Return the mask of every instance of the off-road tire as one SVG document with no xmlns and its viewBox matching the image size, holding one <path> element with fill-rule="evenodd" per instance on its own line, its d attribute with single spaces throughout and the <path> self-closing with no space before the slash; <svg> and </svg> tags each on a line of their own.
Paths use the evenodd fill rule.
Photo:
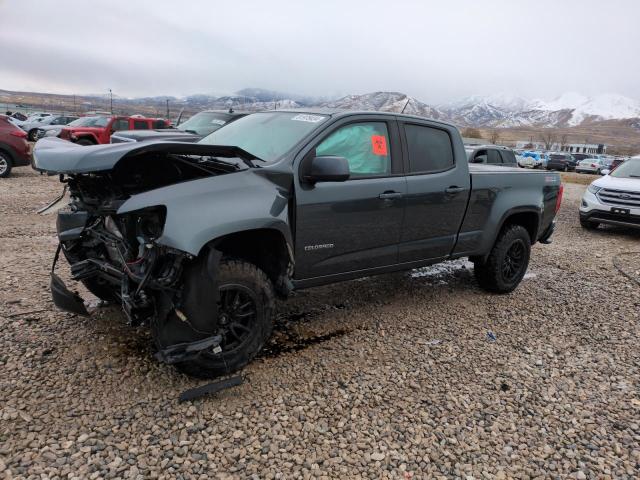
<svg viewBox="0 0 640 480">
<path fill-rule="evenodd" d="M 175 364 L 180 371 L 190 376 L 206 379 L 213 378 L 236 371 L 249 363 L 263 347 L 271 334 L 273 326 L 273 315 L 275 302 L 273 285 L 265 273 L 255 265 L 241 260 L 231 259 L 223 259 L 218 268 L 216 285 L 221 292 L 225 286 L 238 285 L 251 291 L 255 298 L 256 313 L 254 321 L 250 325 L 251 330 L 248 337 L 238 346 L 230 351 L 223 350 L 217 354 L 210 352 L 202 353 L 196 359 Z"/>
<path fill-rule="evenodd" d="M 9 176 L 11 172 L 12 168 L 12 160 L 10 156 L 6 153 L 0 150 L 0 163 L 2 163 L 0 170 L 0 178 L 5 178 Z"/>
<path fill-rule="evenodd" d="M 94 145 L 96 144 L 92 141 L 87 139 L 80 139 L 76 142 L 75 142 L 76 144 L 84 146 L 89 146 Z"/>
<path fill-rule="evenodd" d="M 474 273 L 480 287 L 490 292 L 497 293 L 508 293 L 512 291 L 518 286 L 525 274 L 529 263 L 531 247 L 531 240 L 529 234 L 525 228 L 519 225 L 511 225 L 504 228 L 500 233 L 489 255 L 485 261 L 481 259 L 474 259 Z M 514 260 L 507 260 L 516 244 L 521 251 L 521 262 L 512 275 L 505 274 L 506 263 Z"/>
<path fill-rule="evenodd" d="M 595 230 L 599 227 L 600 223 L 582 219 L 580 219 L 580 223 L 581 227 L 587 230 Z"/>
<path fill-rule="evenodd" d="M 35 129 L 31 129 L 28 133 L 28 139 L 33 142 L 37 141 L 38 130 L 34 128 Z"/>
</svg>

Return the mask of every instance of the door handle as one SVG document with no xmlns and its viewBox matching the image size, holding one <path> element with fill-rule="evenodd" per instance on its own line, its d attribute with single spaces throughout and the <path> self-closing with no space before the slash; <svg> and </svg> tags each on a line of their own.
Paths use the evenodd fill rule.
<svg viewBox="0 0 640 480">
<path fill-rule="evenodd" d="M 381 193 L 378 197 L 379 199 L 386 200 L 391 200 L 400 198 L 404 195 L 403 194 L 399 192 L 388 191 L 388 192 Z"/>
<path fill-rule="evenodd" d="M 451 186 L 445 189 L 445 193 L 450 194 L 454 194 L 459 193 L 465 190 L 463 187 L 453 186 Z"/>
</svg>

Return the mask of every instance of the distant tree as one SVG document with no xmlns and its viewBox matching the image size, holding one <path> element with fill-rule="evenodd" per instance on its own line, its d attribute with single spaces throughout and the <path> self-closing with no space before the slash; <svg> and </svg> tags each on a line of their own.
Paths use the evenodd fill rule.
<svg viewBox="0 0 640 480">
<path fill-rule="evenodd" d="M 555 131 L 552 129 L 544 129 L 540 136 L 540 140 L 541 140 L 545 147 L 545 150 L 549 150 L 552 148 L 553 144 L 557 142 L 557 137 Z"/>
<path fill-rule="evenodd" d="M 489 140 L 491 144 L 497 144 L 500 138 L 500 133 L 495 129 L 494 129 L 489 132 Z"/>
<path fill-rule="evenodd" d="M 560 141 L 561 149 L 562 150 L 564 150 L 564 148 L 568 143 L 568 136 L 565 132 L 565 134 L 562 134 Z"/>
<path fill-rule="evenodd" d="M 482 138 L 482 135 L 479 129 L 470 127 L 466 127 L 461 130 L 461 134 L 463 137 L 470 138 Z"/>
</svg>

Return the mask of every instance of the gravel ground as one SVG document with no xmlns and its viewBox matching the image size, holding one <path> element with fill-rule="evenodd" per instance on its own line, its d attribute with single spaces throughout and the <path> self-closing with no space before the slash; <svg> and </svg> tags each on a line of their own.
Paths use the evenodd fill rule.
<svg viewBox="0 0 640 480">
<path fill-rule="evenodd" d="M 299 292 L 285 305 L 280 305 L 274 341 L 267 352 L 245 369 L 246 382 L 239 387 L 189 403 L 176 402 L 181 391 L 202 384 L 154 361 L 146 330 L 127 328 L 117 308 L 101 307 L 86 320 L 53 309 L 48 291 L 48 270 L 55 247 L 54 216 L 38 216 L 33 212 L 61 191 L 57 179 L 42 177 L 27 169 L 16 169 L 12 177 L 0 182 L 0 445 L 0 478 L 450 478 L 638 478 L 640 474 L 640 357 L 637 340 L 640 335 L 640 288 L 613 267 L 613 258 L 620 252 L 640 250 L 640 234 L 612 228 L 587 233 L 578 226 L 577 204 L 585 185 L 568 184 L 553 245 L 535 245 L 528 276 L 516 292 L 501 297 L 478 290 L 467 262 L 460 261 L 408 273 L 388 275 Z M 640 256 L 627 256 L 622 265 L 630 275 L 640 276 Z"/>
</svg>

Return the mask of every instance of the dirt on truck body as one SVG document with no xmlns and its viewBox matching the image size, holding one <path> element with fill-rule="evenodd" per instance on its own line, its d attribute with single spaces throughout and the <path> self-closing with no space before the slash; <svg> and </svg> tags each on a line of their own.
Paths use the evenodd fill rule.
<svg viewBox="0 0 640 480">
<path fill-rule="evenodd" d="M 292 290 L 376 274 L 419 267 L 452 258 L 468 257 L 474 262 L 476 278 L 484 289 L 501 294 L 515 289 L 526 272 L 532 243 L 549 241 L 562 192 L 558 174 L 468 165 L 458 130 L 451 125 L 410 116 L 390 114 L 280 111 L 249 114 L 194 144 L 159 142 L 81 147 L 53 138 L 39 142 L 34 153 L 36 169 L 58 175 L 71 193 L 69 205 L 57 215 L 59 250 L 70 263 L 72 276 L 101 299 L 120 303 L 131 324 L 149 324 L 158 350 L 157 357 L 195 376 L 212 377 L 243 367 L 257 354 L 270 336 L 275 295 L 285 298 Z M 70 292 L 56 274 L 52 275 L 52 295 L 57 306 L 79 314 L 88 314 L 81 298 Z"/>
</svg>

